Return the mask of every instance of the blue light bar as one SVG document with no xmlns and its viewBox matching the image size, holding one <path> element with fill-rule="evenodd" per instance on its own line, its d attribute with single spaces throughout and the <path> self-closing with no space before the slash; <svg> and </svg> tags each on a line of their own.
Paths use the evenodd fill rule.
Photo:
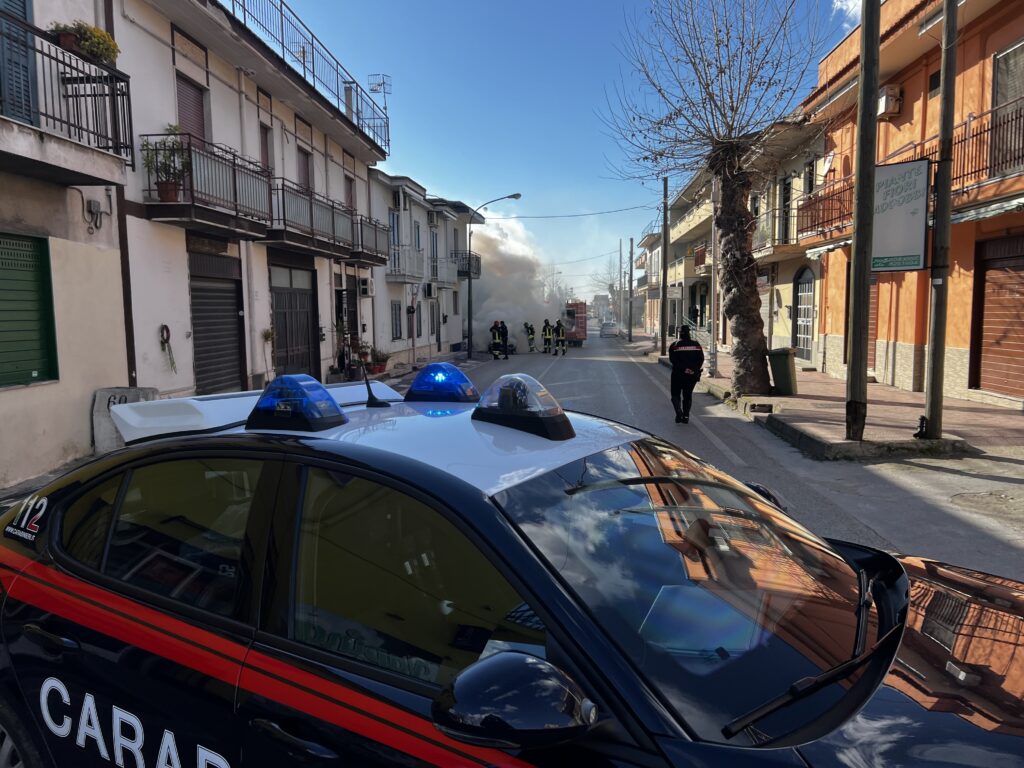
<svg viewBox="0 0 1024 768">
<path fill-rule="evenodd" d="M 405 397 L 405 402 L 451 402 L 474 403 L 480 401 L 480 394 L 473 384 L 461 370 L 451 363 L 430 363 L 421 370 L 414 380 Z"/>
<path fill-rule="evenodd" d="M 347 423 L 348 419 L 340 407 L 320 382 L 307 374 L 279 376 L 268 384 L 246 422 L 246 429 L 264 429 L 306 431 L 320 431 Z"/>
</svg>

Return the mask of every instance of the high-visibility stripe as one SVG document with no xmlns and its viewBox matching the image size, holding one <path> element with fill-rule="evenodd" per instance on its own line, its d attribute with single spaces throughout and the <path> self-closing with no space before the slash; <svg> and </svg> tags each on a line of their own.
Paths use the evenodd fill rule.
<svg viewBox="0 0 1024 768">
<path fill-rule="evenodd" d="M 259 652 L 247 653 L 248 647 L 81 580 L 0 546 L 0 582 L 10 597 L 136 647 L 233 686 L 264 697 L 439 766 L 495 766 L 501 768 L 527 768 L 528 764 L 499 750 L 470 746 L 445 736 L 422 717 Z"/>
</svg>

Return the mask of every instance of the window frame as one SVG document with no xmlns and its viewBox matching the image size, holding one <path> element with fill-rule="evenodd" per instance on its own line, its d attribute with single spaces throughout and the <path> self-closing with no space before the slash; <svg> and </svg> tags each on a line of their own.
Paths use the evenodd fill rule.
<svg viewBox="0 0 1024 768">
<path fill-rule="evenodd" d="M 392 341 L 402 340 L 402 302 L 398 300 L 390 300 L 391 327 Z"/>
<path fill-rule="evenodd" d="M 40 338 L 47 368 L 46 375 L 37 377 L 21 377 L 16 381 L 5 383 L 0 382 L 0 390 L 28 386 L 40 383 L 60 381 L 60 359 L 57 338 L 57 325 L 56 304 L 54 299 L 53 264 L 48 239 L 9 232 L 0 232 L 0 238 L 6 237 L 11 239 L 31 242 L 35 248 L 39 248 L 39 274 L 43 281 L 36 296 L 43 309 L 41 314 L 45 314 L 47 326 Z"/>
<path fill-rule="evenodd" d="M 48 525 L 47 546 L 59 568 L 96 586 L 169 614 L 175 614 L 190 620 L 235 631 L 255 631 L 265 570 L 262 565 L 267 547 L 267 533 L 282 491 L 281 477 L 284 457 L 280 452 L 266 449 L 205 448 L 173 450 L 136 458 L 109 468 L 75 490 L 74 494 L 60 500 L 55 511 L 55 524 Z M 178 460 L 225 459 L 263 461 L 273 492 L 258 506 L 254 503 L 246 522 L 245 539 L 252 544 L 250 557 L 242 548 L 243 585 L 239 588 L 249 592 L 239 600 L 235 616 L 224 616 L 153 592 L 110 576 L 78 560 L 63 548 L 64 516 L 69 507 L 101 484 L 120 474 L 122 478 L 107 533 L 108 541 L 115 526 L 134 470 Z"/>
</svg>

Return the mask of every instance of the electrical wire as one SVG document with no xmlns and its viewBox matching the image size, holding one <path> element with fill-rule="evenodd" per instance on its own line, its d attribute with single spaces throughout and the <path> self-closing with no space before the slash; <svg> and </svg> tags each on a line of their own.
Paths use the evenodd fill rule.
<svg viewBox="0 0 1024 768">
<path fill-rule="evenodd" d="M 631 207 L 602 211 L 567 214 L 543 215 L 519 215 L 499 217 L 488 216 L 486 221 L 520 220 L 525 219 L 559 219 L 574 218 L 606 215 L 643 209 L 654 210 L 659 210 L 661 206 L 641 205 Z"/>
</svg>

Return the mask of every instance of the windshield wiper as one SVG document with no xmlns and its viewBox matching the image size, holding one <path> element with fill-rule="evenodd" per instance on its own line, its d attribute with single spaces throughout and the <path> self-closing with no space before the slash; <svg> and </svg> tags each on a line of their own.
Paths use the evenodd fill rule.
<svg viewBox="0 0 1024 768">
<path fill-rule="evenodd" d="M 586 484 L 578 484 L 565 490 L 566 495 L 573 495 L 577 493 L 602 490 L 623 486 L 654 484 L 665 484 L 669 483 L 682 485 L 688 482 L 688 478 L 683 477 L 656 475 L 640 476 L 624 478 L 619 478 Z"/>
<path fill-rule="evenodd" d="M 869 650 L 817 675 L 803 678 L 793 683 L 786 692 L 736 718 L 723 727 L 722 734 L 727 739 L 733 738 L 747 728 L 786 706 L 803 699 L 834 683 L 847 678 L 871 659 L 876 650 L 901 629 L 902 624 L 896 624 L 877 641 Z"/>
</svg>

